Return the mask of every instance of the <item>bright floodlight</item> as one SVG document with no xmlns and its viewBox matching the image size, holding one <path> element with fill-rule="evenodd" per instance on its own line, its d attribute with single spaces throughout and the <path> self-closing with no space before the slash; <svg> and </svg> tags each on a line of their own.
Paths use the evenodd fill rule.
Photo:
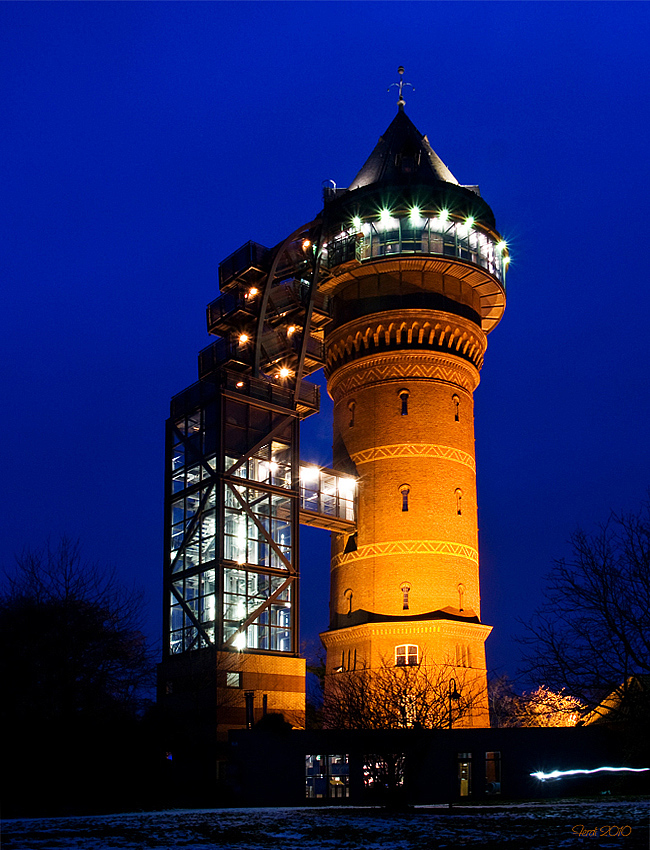
<svg viewBox="0 0 650 850">
<path fill-rule="evenodd" d="M 420 209 L 416 206 L 411 209 L 409 214 L 410 218 L 412 224 L 418 224 L 421 220 Z"/>
<path fill-rule="evenodd" d="M 475 220 L 473 216 L 468 216 L 465 221 L 466 226 L 469 228 L 473 227 Z"/>
<path fill-rule="evenodd" d="M 497 243 L 496 248 L 502 252 L 503 253 L 507 247 L 507 244 L 505 240 L 501 240 L 501 241 Z"/>
<path fill-rule="evenodd" d="M 391 212 L 386 209 L 382 209 L 380 216 L 380 222 L 383 227 L 386 228 L 389 226 L 392 220 Z"/>
<path fill-rule="evenodd" d="M 438 216 L 441 222 L 445 222 L 448 221 L 449 217 L 449 211 L 446 209 L 441 209 Z"/>
<path fill-rule="evenodd" d="M 361 230 L 362 226 L 362 222 L 360 217 L 359 216 L 355 216 L 352 221 L 353 227 L 357 230 Z"/>
<path fill-rule="evenodd" d="M 257 295 L 259 290 L 255 287 L 252 287 L 248 292 L 248 297 L 253 297 Z"/>
<path fill-rule="evenodd" d="M 236 636 L 233 641 L 233 645 L 236 649 L 241 650 L 246 647 L 246 637 L 243 632 L 239 632 Z"/>
<path fill-rule="evenodd" d="M 350 498 L 354 492 L 355 486 L 355 479 L 341 478 L 340 477 L 338 486 L 339 494 L 344 498 Z"/>
<path fill-rule="evenodd" d="M 290 376 L 290 371 L 287 367 L 282 367 L 279 372 L 279 376 L 282 378 L 286 378 Z"/>
<path fill-rule="evenodd" d="M 300 470 L 300 476 L 303 481 L 312 481 L 317 480 L 319 475 L 320 471 L 319 467 L 315 466 L 303 466 Z"/>
<path fill-rule="evenodd" d="M 249 336 L 247 334 L 244 333 L 240 334 L 239 339 L 240 344 L 244 344 L 245 343 L 249 340 Z"/>
</svg>

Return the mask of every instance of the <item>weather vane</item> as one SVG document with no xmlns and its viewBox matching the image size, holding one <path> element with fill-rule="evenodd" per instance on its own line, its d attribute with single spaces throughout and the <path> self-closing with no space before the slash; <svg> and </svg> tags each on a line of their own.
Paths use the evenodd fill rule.
<svg viewBox="0 0 650 850">
<path fill-rule="evenodd" d="M 400 76 L 399 82 L 390 85 L 387 90 L 388 91 L 394 86 L 398 87 L 399 92 L 398 107 L 403 109 L 405 102 L 403 95 L 403 86 L 410 86 L 414 90 L 413 84 L 403 82 L 404 67 L 400 66 L 398 69 L 398 73 Z"/>
</svg>

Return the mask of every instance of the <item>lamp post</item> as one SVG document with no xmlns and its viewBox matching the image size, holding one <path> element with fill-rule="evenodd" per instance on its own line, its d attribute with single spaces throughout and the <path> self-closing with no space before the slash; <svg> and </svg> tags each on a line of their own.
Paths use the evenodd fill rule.
<svg viewBox="0 0 650 850">
<path fill-rule="evenodd" d="M 452 700 L 458 701 L 460 697 L 455 679 L 451 678 L 449 682 L 449 716 L 448 714 L 449 730 L 453 729 L 452 728 Z"/>
</svg>

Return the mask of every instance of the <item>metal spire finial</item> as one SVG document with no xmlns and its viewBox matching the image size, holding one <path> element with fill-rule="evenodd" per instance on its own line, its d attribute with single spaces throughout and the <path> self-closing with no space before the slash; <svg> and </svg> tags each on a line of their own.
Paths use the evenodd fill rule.
<svg viewBox="0 0 650 850">
<path fill-rule="evenodd" d="M 398 106 L 399 110 L 403 110 L 405 103 L 403 95 L 403 86 L 410 86 L 414 92 L 415 89 L 412 84 L 403 82 L 404 67 L 400 66 L 398 69 L 398 73 L 400 76 L 399 82 L 390 85 L 387 90 L 388 91 L 394 86 L 398 87 L 399 95 L 398 102 Z"/>
</svg>

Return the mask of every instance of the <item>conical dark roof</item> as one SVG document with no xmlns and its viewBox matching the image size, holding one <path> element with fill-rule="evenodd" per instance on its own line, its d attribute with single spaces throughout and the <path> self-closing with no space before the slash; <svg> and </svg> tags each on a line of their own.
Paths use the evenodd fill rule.
<svg viewBox="0 0 650 850">
<path fill-rule="evenodd" d="M 400 106 L 398 113 L 380 139 L 369 157 L 348 188 L 348 192 L 372 184 L 398 184 L 406 181 L 426 184 L 444 182 L 458 185 L 458 181 L 432 149 L 426 136 L 420 133 Z"/>
</svg>

